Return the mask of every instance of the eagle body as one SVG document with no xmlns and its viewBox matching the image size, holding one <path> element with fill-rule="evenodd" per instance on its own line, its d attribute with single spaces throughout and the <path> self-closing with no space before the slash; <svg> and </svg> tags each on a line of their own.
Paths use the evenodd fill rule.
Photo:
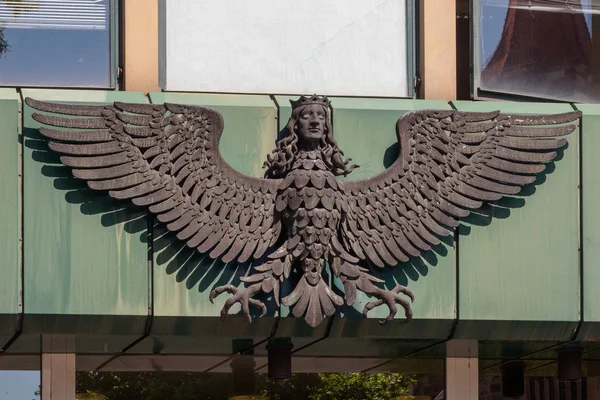
<svg viewBox="0 0 600 400">
<path fill-rule="evenodd" d="M 286 240 L 283 246 L 275 254 L 282 262 L 285 269 L 295 268 L 302 276 L 291 295 L 282 300 L 285 305 L 290 306 L 295 305 L 292 313 L 302 316 L 306 310 L 320 322 L 322 313 L 330 317 L 335 311 L 334 304 L 339 305 L 343 304 L 343 299 L 332 292 L 323 279 L 326 260 L 334 264 L 339 252 L 334 249 L 341 246 L 337 238 L 343 211 L 343 195 L 341 185 L 327 166 L 320 151 L 299 152 L 281 186 L 276 198 L 276 211 L 281 214 Z M 290 275 L 284 272 L 284 280 Z"/>
</svg>

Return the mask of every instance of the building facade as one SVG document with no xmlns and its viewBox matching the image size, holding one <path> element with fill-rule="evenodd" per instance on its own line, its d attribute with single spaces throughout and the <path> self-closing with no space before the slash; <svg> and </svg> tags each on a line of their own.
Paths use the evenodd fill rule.
<svg viewBox="0 0 600 400">
<path fill-rule="evenodd" d="M 4 287 L 0 294 L 0 366 L 4 369 L 42 370 L 42 399 L 75 398 L 75 370 L 231 372 L 231 360 L 252 354 L 256 372 L 268 371 L 267 343 L 281 337 L 293 342 L 293 372 L 405 372 L 443 375 L 446 400 L 496 398 L 501 375 L 528 376 L 526 398 L 554 398 L 540 388 L 570 367 L 574 381 L 567 386 L 575 398 L 600 399 L 600 365 L 595 357 L 600 347 L 600 304 L 595 284 L 600 278 L 598 261 L 600 237 L 598 158 L 600 119 L 597 90 L 600 74 L 596 37 L 599 5 L 594 0 L 367 0 L 288 1 L 182 0 L 50 0 L 38 2 L 0 2 L 1 39 L 0 78 L 0 118 L 5 146 L 0 146 L 4 191 L 0 192 L 0 256 Z M 79 104 L 103 104 L 115 102 L 199 104 L 219 110 L 226 122 L 220 149 L 226 161 L 239 171 L 257 178 L 292 112 L 289 100 L 312 92 L 330 97 L 336 142 L 360 167 L 348 179 L 369 178 L 387 168 L 398 152 L 395 123 L 407 111 L 428 109 L 533 114 L 583 112 L 567 145 L 534 184 L 467 217 L 451 240 L 381 276 L 390 282 L 409 286 L 416 293 L 413 322 L 402 325 L 402 315 L 385 327 L 376 320 L 387 315 L 383 307 L 362 318 L 365 296 L 313 329 L 283 305 L 248 324 L 240 315 L 219 319 L 225 297 L 209 302 L 209 292 L 217 285 L 235 282 L 249 270 L 246 264 L 226 264 L 186 248 L 145 210 L 91 191 L 49 149 L 24 98 Z"/>
</svg>

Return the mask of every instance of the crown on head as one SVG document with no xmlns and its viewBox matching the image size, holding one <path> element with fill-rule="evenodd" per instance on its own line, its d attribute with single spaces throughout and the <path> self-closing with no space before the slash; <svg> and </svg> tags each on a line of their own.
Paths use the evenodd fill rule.
<svg viewBox="0 0 600 400">
<path fill-rule="evenodd" d="M 295 100 L 290 100 L 291 105 L 293 110 L 298 107 L 312 104 L 317 104 L 329 108 L 330 106 L 330 102 L 326 96 L 319 96 L 315 94 L 309 97 L 301 96 L 298 100 L 294 101 Z"/>
</svg>

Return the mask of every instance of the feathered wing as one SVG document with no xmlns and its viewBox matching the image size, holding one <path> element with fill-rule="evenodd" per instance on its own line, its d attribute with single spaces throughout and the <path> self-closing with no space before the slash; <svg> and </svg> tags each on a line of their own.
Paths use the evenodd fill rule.
<svg viewBox="0 0 600 400">
<path fill-rule="evenodd" d="M 575 125 L 564 125 L 579 119 L 580 112 L 540 116 L 506 115 L 499 112 L 473 113 L 454 111 L 427 110 L 407 113 L 397 123 L 397 132 L 400 149 L 399 158 L 385 171 L 369 179 L 343 182 L 348 208 L 342 223 L 342 236 L 345 247 L 360 258 L 369 260 L 378 267 L 393 266 L 408 260 L 410 256 L 418 256 L 440 242 L 438 237 L 450 235 L 459 224 L 458 219 L 468 216 L 471 210 L 478 209 L 483 203 L 498 200 L 504 195 L 517 194 L 523 185 L 531 184 L 545 168 L 544 164 L 552 161 L 557 155 L 556 150 L 564 146 L 567 140 L 558 137 L 567 135 L 575 129 Z"/>
<path fill-rule="evenodd" d="M 41 127 L 40 132 L 50 139 L 49 148 L 63 154 L 60 162 L 73 168 L 73 176 L 86 180 L 91 189 L 106 190 L 114 199 L 130 199 L 135 205 L 144 206 L 190 247 L 226 262 L 235 261 L 244 262 L 252 258 L 259 258 L 276 242 L 281 230 L 281 221 L 274 211 L 275 197 L 280 180 L 248 177 L 234 170 L 219 154 L 219 142 L 223 127 L 223 117 L 216 111 L 207 107 L 170 104 L 141 104 L 115 103 L 111 105 L 74 105 L 44 102 L 28 98 L 25 103 L 37 110 L 50 113 L 34 113 L 33 118 L 40 123 L 58 128 Z"/>
</svg>

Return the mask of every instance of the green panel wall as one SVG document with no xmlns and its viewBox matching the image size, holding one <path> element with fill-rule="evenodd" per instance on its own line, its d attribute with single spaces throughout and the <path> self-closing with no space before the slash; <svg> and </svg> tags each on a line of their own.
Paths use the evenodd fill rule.
<svg viewBox="0 0 600 400">
<path fill-rule="evenodd" d="M 154 318 L 152 328 L 152 336 L 131 350 L 173 353 L 197 352 L 210 353 L 231 353 L 232 337 L 264 338 L 270 334 L 273 324 L 275 311 L 272 306 L 267 317 L 255 318 L 250 326 L 240 315 L 231 315 L 222 322 L 219 318 L 221 309 L 229 295 L 225 293 L 216 298 L 213 305 L 207 297 L 214 287 L 232 282 L 249 271 L 249 265 L 225 264 L 218 260 L 212 260 L 206 255 L 200 255 L 180 242 L 161 225 L 154 225 L 154 240 L 153 244 L 154 258 Z M 263 175 L 262 164 L 273 148 L 276 137 L 276 106 L 268 96 L 218 95 L 162 92 L 150 94 L 151 103 L 162 103 L 197 104 L 211 107 L 221 112 L 224 118 L 224 130 L 219 147 L 224 158 L 233 168 L 249 175 L 259 177 Z M 239 313 L 240 307 L 237 303 L 229 312 L 234 314 Z"/>
<path fill-rule="evenodd" d="M 388 281 L 386 285 L 391 288 L 398 284 L 408 285 L 415 294 L 416 299 L 413 305 L 414 319 L 410 324 L 398 323 L 405 317 L 401 307 L 396 317 L 397 323 L 381 326 L 377 321 L 388 314 L 387 306 L 378 307 L 369 313 L 369 319 L 364 319 L 362 312 L 364 305 L 372 299 L 360 292 L 354 307 L 343 307 L 340 314 L 334 317 L 328 339 L 319 343 L 318 347 L 309 347 L 300 354 L 337 354 L 335 349 L 353 348 L 362 355 L 399 355 L 406 351 L 407 346 L 396 346 L 382 345 L 381 341 L 368 343 L 352 338 L 402 338 L 445 339 L 449 334 L 456 315 L 456 275 L 454 250 L 451 242 L 438 246 L 434 252 L 382 272 L 382 278 Z M 334 137 L 345 155 L 360 166 L 345 179 L 351 180 L 371 177 L 385 170 L 397 157 L 398 149 L 395 126 L 398 119 L 407 111 L 426 108 L 447 109 L 451 108 L 446 102 L 381 99 L 332 98 Z M 297 337 L 294 341 L 302 343 L 300 338 L 305 337 L 307 341 L 325 335 L 327 322 L 313 330 L 304 323 L 293 318 L 287 318 L 281 322 L 279 333 Z M 284 129 L 291 114 L 290 97 L 278 96 L 276 100 L 280 110 L 280 130 Z M 290 313 L 282 306 L 282 317 Z M 335 282 L 339 289 L 343 288 L 340 282 Z"/>
<path fill-rule="evenodd" d="M 16 331 L 17 315 L 20 309 L 21 273 L 21 267 L 19 253 L 20 249 L 19 238 L 21 232 L 20 227 L 21 212 L 20 207 L 20 184 L 19 180 L 21 147 L 19 143 L 18 123 L 19 113 L 19 98 L 17 92 L 13 89 L 0 89 L 0 132 L 2 144 L 0 148 L 0 160 L 2 160 L 2 167 L 0 171 L 2 186 L 0 193 L 0 265 L 3 287 L 0 291 L 0 347 L 4 345 Z"/>
<path fill-rule="evenodd" d="M 465 220 L 460 229 L 458 252 L 459 266 L 459 323 L 455 337 L 487 339 L 525 339 L 566 340 L 572 337 L 579 318 L 580 293 L 579 288 L 580 271 L 579 254 L 579 136 L 577 130 L 568 137 L 568 147 L 554 164 L 547 167 L 546 174 L 540 177 L 534 185 L 524 188 L 520 195 L 498 201 L 494 207 L 485 209 L 480 215 L 473 215 Z M 560 113 L 574 110 L 567 104 L 468 102 L 452 103 L 460 111 L 489 111 L 498 109 L 506 113 Z"/>
<path fill-rule="evenodd" d="M 1 192 L 0 228 L 5 289 L 0 292 L 0 346 L 16 332 L 22 278 L 24 313 L 23 333 L 8 351 L 13 352 L 39 352 L 41 333 L 75 334 L 72 343 L 76 352 L 118 353 L 143 335 L 151 325 L 150 335 L 128 351 L 144 353 L 231 353 L 233 338 L 264 339 L 277 327 L 276 337 L 292 337 L 295 350 L 327 336 L 296 355 L 348 355 L 394 357 L 411 353 L 448 337 L 459 318 L 454 338 L 489 339 L 494 349 L 501 340 L 537 340 L 560 341 L 571 339 L 580 317 L 580 266 L 579 237 L 583 234 L 583 323 L 580 340 L 600 340 L 600 302 L 594 284 L 600 277 L 595 267 L 600 253 L 594 244 L 600 243 L 600 215 L 595 206 L 600 193 L 597 183 L 600 113 L 600 106 L 579 106 L 584 112 L 581 153 L 583 192 L 580 200 L 580 139 L 578 130 L 569 137 L 569 146 L 534 186 L 525 188 L 522 195 L 506 199 L 462 222 L 457 246 L 450 240 L 422 258 L 383 272 L 389 284 L 407 284 L 415 292 L 414 322 L 400 325 L 403 313 L 399 312 L 396 323 L 381 327 L 376 321 L 388 314 L 385 305 L 371 312 L 366 320 L 360 315 L 368 297 L 359 295 L 357 303 L 314 329 L 268 302 L 268 316 L 248 325 L 240 315 L 230 315 L 224 322 L 218 318 L 227 294 L 220 295 L 212 305 L 208 300 L 209 291 L 249 272 L 249 265 L 228 265 L 194 253 L 139 209 L 124 202 L 111 201 L 107 194 L 89 191 L 83 182 L 73 179 L 69 169 L 59 164 L 57 155 L 49 152 L 26 105 L 23 109 L 23 277 L 19 265 L 19 146 L 17 132 L 19 98 L 14 90 L 0 89 L 0 113 L 5 146 L 0 150 L 4 166 L 1 173 L 7 189 Z M 151 93 L 150 101 L 209 105 L 224 114 L 225 126 L 220 148 L 225 159 L 237 170 L 253 176 L 263 176 L 262 164 L 275 145 L 277 134 L 287 123 L 291 110 L 288 97 L 171 93 Z M 405 111 L 429 108 L 449 109 L 446 102 L 400 100 L 332 98 L 335 138 L 345 155 L 361 166 L 346 179 L 368 178 L 384 170 L 397 154 L 395 123 Z M 26 89 L 21 95 L 44 100 L 93 104 L 115 101 L 148 102 L 141 93 L 123 92 Z M 535 113 L 567 112 L 573 108 L 566 104 L 456 102 L 452 105 L 460 110 Z M 437 356 L 444 355 L 437 349 L 419 355 Z M 151 242 L 147 243 L 147 225 L 152 223 Z M 277 310 L 284 318 L 276 325 Z M 265 352 L 263 345 L 255 353 Z"/>
<path fill-rule="evenodd" d="M 597 289 L 600 278 L 600 209 L 598 205 L 600 201 L 600 160 L 598 156 L 600 149 L 600 105 L 576 105 L 576 108 L 583 112 L 581 137 L 582 175 L 582 219 L 583 293 L 583 324 L 580 334 L 580 340 L 600 340 L 600 293 Z"/>
<path fill-rule="evenodd" d="M 128 204 L 111 200 L 107 193 L 97 192 L 88 189 L 84 182 L 73 178 L 69 169 L 59 163 L 58 156 L 48 150 L 47 145 L 37 129 L 40 125 L 31 118 L 32 110 L 24 104 L 23 116 L 24 158 L 24 309 L 26 313 L 22 336 L 10 351 L 25 351 L 30 343 L 35 343 L 37 332 L 71 333 L 76 332 L 94 337 L 81 341 L 79 350 L 103 352 L 117 352 L 143 334 L 149 306 L 148 297 L 149 283 L 146 235 L 147 222 L 144 210 Z M 36 99 L 74 103 L 98 104 L 117 101 L 145 103 L 148 99 L 143 94 L 134 92 L 53 90 L 22 90 L 22 96 Z"/>
</svg>

